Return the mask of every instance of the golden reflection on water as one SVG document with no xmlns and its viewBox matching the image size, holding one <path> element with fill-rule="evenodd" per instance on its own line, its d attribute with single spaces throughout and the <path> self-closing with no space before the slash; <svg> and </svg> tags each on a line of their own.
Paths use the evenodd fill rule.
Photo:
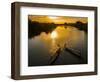
<svg viewBox="0 0 100 82">
<path fill-rule="evenodd" d="M 58 35 L 57 31 L 52 31 L 51 34 L 51 38 L 53 39 L 57 38 Z"/>
<path fill-rule="evenodd" d="M 51 56 L 56 53 L 56 52 L 59 48 L 59 47 L 63 49 L 66 43 L 66 47 L 70 47 L 73 48 L 80 44 L 84 43 L 84 41 L 85 33 L 83 31 L 79 31 L 77 28 L 73 27 L 70 26 L 66 28 L 63 26 L 57 26 L 59 27 L 55 27 L 57 28 L 53 30 L 53 35 L 51 31 L 51 33 L 40 32 L 42 33 L 38 36 L 35 37 L 37 37 L 44 42 L 46 47 L 49 51 L 49 52 L 51 55 Z"/>
</svg>

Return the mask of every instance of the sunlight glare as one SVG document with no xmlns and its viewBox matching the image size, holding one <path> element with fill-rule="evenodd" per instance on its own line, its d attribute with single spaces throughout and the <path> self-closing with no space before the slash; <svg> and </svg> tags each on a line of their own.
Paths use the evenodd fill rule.
<svg viewBox="0 0 100 82">
<path fill-rule="evenodd" d="M 57 32 L 55 31 L 54 30 L 51 34 L 51 38 L 54 39 L 57 37 Z"/>
<path fill-rule="evenodd" d="M 56 19 L 58 17 L 54 16 L 47 16 L 51 19 Z"/>
</svg>

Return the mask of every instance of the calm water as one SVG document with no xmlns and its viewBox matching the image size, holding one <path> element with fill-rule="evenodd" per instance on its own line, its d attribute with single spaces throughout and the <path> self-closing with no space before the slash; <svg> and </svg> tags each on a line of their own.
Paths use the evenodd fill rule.
<svg viewBox="0 0 100 82">
<path fill-rule="evenodd" d="M 83 31 L 81 31 L 74 27 L 69 26 L 66 28 L 63 27 L 65 26 L 57 26 L 59 27 L 55 27 L 57 28 L 53 30 L 57 32 L 57 37 L 54 39 L 51 38 L 51 33 L 47 33 L 43 32 L 39 35 L 28 40 L 28 65 L 31 66 L 42 66 L 49 65 L 50 59 L 55 56 L 56 53 L 59 48 L 60 48 L 61 51 L 60 52 L 59 56 L 53 64 L 56 65 L 61 65 L 76 64 L 86 64 L 87 62 L 87 34 Z M 82 57 L 80 58 L 74 55 L 68 51 L 65 51 L 64 48 L 67 48 L 75 51 L 75 53 L 77 52 L 81 53 L 78 55 Z"/>
</svg>

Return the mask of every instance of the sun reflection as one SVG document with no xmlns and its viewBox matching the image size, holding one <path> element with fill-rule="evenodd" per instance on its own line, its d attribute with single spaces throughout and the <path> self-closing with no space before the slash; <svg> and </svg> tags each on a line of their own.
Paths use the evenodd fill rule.
<svg viewBox="0 0 100 82">
<path fill-rule="evenodd" d="M 51 34 L 51 38 L 53 39 L 57 38 L 57 32 L 55 31 L 54 30 Z"/>
</svg>

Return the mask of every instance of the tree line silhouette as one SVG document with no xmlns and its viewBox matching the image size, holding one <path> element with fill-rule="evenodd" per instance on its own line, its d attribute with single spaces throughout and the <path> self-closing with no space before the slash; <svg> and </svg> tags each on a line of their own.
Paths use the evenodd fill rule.
<svg viewBox="0 0 100 82">
<path fill-rule="evenodd" d="M 75 22 L 77 23 L 66 23 L 66 22 L 63 24 L 47 23 L 41 23 L 36 21 L 32 21 L 28 19 L 28 38 L 31 38 L 38 35 L 42 32 L 47 32 L 45 33 L 52 32 L 57 26 L 61 26 L 61 25 L 65 26 L 66 29 L 68 25 L 69 26 L 72 26 L 82 31 L 85 31 L 87 34 L 87 24 L 89 23 L 83 23 L 80 21 Z"/>
</svg>

